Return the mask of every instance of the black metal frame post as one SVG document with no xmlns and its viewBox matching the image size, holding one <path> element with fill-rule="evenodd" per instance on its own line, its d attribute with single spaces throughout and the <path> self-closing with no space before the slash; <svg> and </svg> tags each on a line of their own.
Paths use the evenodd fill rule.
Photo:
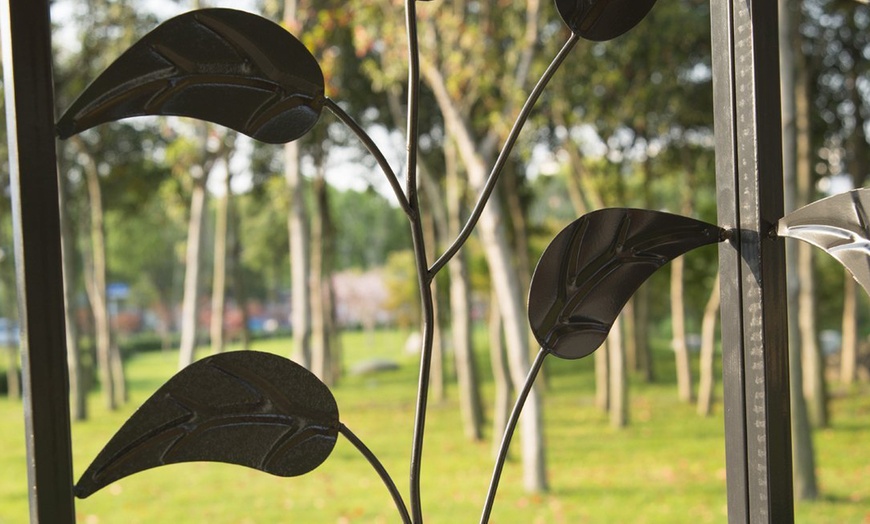
<svg viewBox="0 0 870 524">
<path fill-rule="evenodd" d="M 69 399 L 65 340 L 60 221 L 58 202 L 58 183 L 54 131 L 54 114 L 49 7 L 47 0 L 9 0 L 1 7 L 4 81 L 10 164 L 14 236 L 21 338 L 28 477 L 31 522 L 62 524 L 75 522 L 73 497 Z"/>
<path fill-rule="evenodd" d="M 787 324 L 784 243 L 774 235 L 777 222 L 783 215 L 783 193 L 777 2 L 768 0 L 712 0 L 711 9 L 719 224 L 734 229 L 733 239 L 720 248 L 726 448 L 729 523 L 788 523 L 794 521 L 792 483 Z"/>
</svg>

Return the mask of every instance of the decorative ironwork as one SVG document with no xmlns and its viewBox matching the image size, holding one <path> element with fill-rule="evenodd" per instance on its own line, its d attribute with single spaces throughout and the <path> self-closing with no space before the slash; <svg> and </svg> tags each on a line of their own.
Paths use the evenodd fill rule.
<svg viewBox="0 0 870 524">
<path fill-rule="evenodd" d="M 215 8 L 191 12 L 172 18 L 145 36 L 110 65 L 71 106 L 57 124 L 58 137 L 66 138 L 96 125 L 128 117 L 146 115 L 166 115 L 187 116 L 222 124 L 266 143 L 285 143 L 301 137 L 315 125 L 323 108 L 324 79 L 319 64 L 301 42 L 275 23 L 256 15 L 236 10 Z"/>
<path fill-rule="evenodd" d="M 294 141 L 312 128 L 326 106 L 363 141 L 382 169 L 410 222 L 423 306 L 424 332 L 416 418 L 411 455 L 410 505 L 406 505 L 389 474 L 363 442 L 339 421 L 339 409 L 329 389 L 310 373 L 286 358 L 257 352 L 228 353 L 204 359 L 183 370 L 161 387 L 109 442 L 75 487 L 81 498 L 120 478 L 159 465 L 197 460 L 229 462 L 284 476 L 302 475 L 327 459 L 341 433 L 369 460 L 391 494 L 403 522 L 423 522 L 419 484 L 432 343 L 433 299 L 428 285 L 467 240 L 491 194 L 520 131 L 548 81 L 579 39 L 609 40 L 633 28 L 652 8 L 656 0 L 556 0 L 556 7 L 573 34 L 532 91 L 506 141 L 466 225 L 451 245 L 431 267 L 427 267 L 416 182 L 419 67 L 415 0 L 405 0 L 409 63 L 406 184 L 404 189 L 372 139 L 325 94 L 322 70 L 307 49 L 280 26 L 253 14 L 229 9 L 202 9 L 169 20 L 144 37 L 116 61 L 85 91 L 57 123 L 56 132 L 62 139 L 105 122 L 143 114 L 191 116 L 225 125 L 267 143 Z M 858 190 L 812 204 L 783 218 L 778 139 L 778 84 L 775 71 L 775 6 L 769 2 L 712 0 L 719 220 L 735 237 L 720 249 L 725 327 L 726 445 L 728 449 L 729 519 L 733 522 L 793 521 L 789 478 L 787 380 L 782 292 L 782 243 L 767 227 L 778 222 L 778 235 L 796 237 L 820 246 L 845 264 L 867 290 L 870 279 L 867 252 L 866 190 Z M 619 312 L 636 288 L 661 265 L 696 247 L 726 239 L 724 229 L 688 218 L 646 210 L 608 209 L 586 214 L 556 236 L 537 267 L 530 292 L 530 324 L 542 347 L 519 394 L 497 458 L 481 521 L 488 522 L 508 446 L 526 397 L 548 353 L 572 359 L 588 356 L 601 344 Z M 66 398 L 54 388 L 28 415 L 37 438 L 28 439 L 34 521 L 73 522 L 71 506 L 64 501 L 70 464 L 68 415 L 55 425 L 64 438 L 51 437 L 46 419 Z M 48 42 L 47 3 L 14 0 L 3 14 L 4 53 L 25 48 L 20 29 L 38 28 L 41 43 Z M 8 82 L 7 95 L 15 102 L 23 91 L 40 89 L 42 111 L 18 115 L 45 119 L 50 78 L 47 46 L 28 57 L 12 53 L 15 69 L 36 59 L 41 73 L 33 81 Z M 21 237 L 32 244 L 42 234 L 48 246 L 59 246 L 59 232 L 52 226 L 33 233 L 26 227 L 16 231 L 16 258 L 25 259 Z M 52 301 L 38 300 L 33 250 L 28 250 L 25 297 L 37 308 L 48 308 Z M 22 182 L 20 200 L 27 200 L 25 226 L 39 221 L 33 216 L 43 212 L 32 188 Z M 24 338 L 24 370 L 31 372 L 27 356 L 46 353 L 57 344 Z M 53 376 L 35 373 L 24 382 L 40 401 L 39 385 L 51 385 Z M 43 257 L 58 263 L 49 274 L 55 284 L 59 275 L 59 249 Z M 51 156 L 36 146 L 25 159 Z M 55 374 L 59 368 L 57 359 L 47 358 Z M 12 179 L 23 180 L 16 164 Z M 762 169 L 778 176 L 759 177 Z"/>
<path fill-rule="evenodd" d="M 870 293 L 870 213 L 870 189 L 858 189 L 822 199 L 789 213 L 779 221 L 777 233 L 781 236 L 799 239 L 821 248 L 840 262 L 853 276 L 866 292 Z"/>
<path fill-rule="evenodd" d="M 605 340 L 618 314 L 640 285 L 656 270 L 674 258 L 694 248 L 721 241 L 725 232 L 715 226 L 686 217 L 649 210 L 615 208 L 595 211 L 585 215 L 562 230 L 553 240 L 543 254 L 534 273 L 530 288 L 529 315 L 532 330 L 540 345 L 557 356 L 568 359 L 582 358 L 594 352 Z"/>
<path fill-rule="evenodd" d="M 170 464 L 195 461 L 223 462 L 245 466 L 283 477 L 302 475 L 318 467 L 332 453 L 339 429 L 339 412 L 334 398 L 328 388 L 312 373 L 288 359 L 272 354 L 253 351 L 221 353 L 201 360 L 180 371 L 153 394 L 121 428 L 95 459 L 76 485 L 75 495 L 83 498 L 119 479 L 147 469 Z"/>
</svg>

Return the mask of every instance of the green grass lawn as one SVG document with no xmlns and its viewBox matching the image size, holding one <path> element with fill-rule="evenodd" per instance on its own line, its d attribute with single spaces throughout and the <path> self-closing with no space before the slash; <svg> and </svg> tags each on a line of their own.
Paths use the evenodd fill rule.
<svg viewBox="0 0 870 524">
<path fill-rule="evenodd" d="M 549 388 L 544 395 L 550 492 L 538 495 L 525 494 L 521 487 L 521 469 L 516 456 L 505 468 L 492 523 L 717 523 L 726 521 L 724 434 L 721 414 L 705 419 L 677 400 L 670 353 L 662 350 L 657 357 L 659 384 L 645 385 L 634 379 L 630 386 L 631 426 L 624 430 L 610 429 L 606 416 L 594 407 L 592 361 L 548 361 Z M 155 469 L 126 478 L 75 504 L 79 522 L 88 524 L 176 522 L 241 523 L 301 522 L 305 523 L 398 522 L 392 501 L 373 470 L 348 442 L 342 439 L 324 465 L 303 477 L 283 479 L 242 467 L 211 463 L 182 464 Z M 415 357 L 402 355 L 403 333 L 381 332 L 371 336 L 354 332 L 344 336 L 343 347 L 348 365 L 373 356 L 393 358 L 401 364 L 398 371 L 345 379 L 335 391 L 343 420 L 380 458 L 406 498 L 417 367 Z M 797 521 L 820 523 L 869 523 L 870 511 L 870 388 L 863 386 L 846 391 L 834 386 L 832 428 L 815 432 L 822 500 L 796 505 Z M 422 484 L 424 512 L 428 522 L 477 522 L 492 468 L 490 441 L 472 444 L 464 439 L 457 404 L 455 385 L 450 387 L 447 402 L 430 406 L 426 438 Z M 97 394 L 91 400 L 92 418 L 87 422 L 73 424 L 74 475 L 79 476 L 128 415 L 174 372 L 177 355 L 169 351 L 139 354 L 127 364 L 132 396 L 129 405 L 115 413 L 103 411 Z M 0 397 L 0 524 L 25 523 L 28 516 L 21 404 Z M 289 354 L 289 340 L 258 341 L 254 349 Z M 485 394 L 491 399 L 491 382 L 485 377 Z"/>
</svg>

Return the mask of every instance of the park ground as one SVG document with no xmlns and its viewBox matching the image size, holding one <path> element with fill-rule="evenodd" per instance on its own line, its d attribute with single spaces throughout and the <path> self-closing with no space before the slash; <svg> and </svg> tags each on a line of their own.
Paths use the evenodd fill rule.
<svg viewBox="0 0 870 524">
<path fill-rule="evenodd" d="M 630 426 L 622 430 L 611 429 L 606 415 L 595 407 L 592 361 L 548 361 L 544 396 L 550 491 L 542 494 L 523 493 L 518 459 L 506 465 L 492 523 L 717 523 L 726 521 L 724 430 L 720 403 L 712 417 L 700 418 L 693 407 L 677 400 L 671 353 L 662 348 L 655 350 L 658 382 L 646 385 L 634 377 L 630 380 Z M 321 467 L 303 477 L 279 478 L 241 467 L 214 463 L 181 464 L 154 469 L 119 481 L 75 505 L 79 523 L 90 524 L 175 522 L 226 524 L 290 522 L 319 523 L 390 523 L 399 521 L 391 500 L 373 470 L 348 442 L 340 438 L 335 450 Z M 403 493 L 407 493 L 407 477 L 417 373 L 416 358 L 403 352 L 407 332 L 379 331 L 374 334 L 348 333 L 342 337 L 346 367 L 370 358 L 389 358 L 399 363 L 399 370 L 344 378 L 334 391 L 343 420 L 381 459 Z M 870 523 L 870 385 L 847 387 L 831 384 L 832 426 L 814 431 L 821 499 L 796 504 L 797 523 Z M 447 400 L 431 406 L 427 425 L 422 484 L 424 512 L 429 523 L 477 522 L 493 465 L 489 427 L 486 441 L 472 444 L 463 437 L 455 386 L 450 386 Z M 98 392 L 91 399 L 91 419 L 73 424 L 74 475 L 79 476 L 124 420 L 175 371 L 175 351 L 138 353 L 129 360 L 130 403 L 114 413 L 102 410 Z M 22 524 L 28 519 L 22 405 L 0 396 L 0 524 Z M 254 349 L 289 355 L 293 344 L 288 338 L 257 341 Z M 492 383 L 485 371 L 482 376 L 486 398 L 492 399 Z M 483 369 L 487 355 L 480 354 Z"/>
</svg>

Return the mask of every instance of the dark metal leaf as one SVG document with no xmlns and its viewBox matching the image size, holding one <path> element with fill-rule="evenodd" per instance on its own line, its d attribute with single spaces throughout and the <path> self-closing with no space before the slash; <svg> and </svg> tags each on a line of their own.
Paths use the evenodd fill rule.
<svg viewBox="0 0 870 524">
<path fill-rule="evenodd" d="M 866 292 L 870 294 L 870 213 L 870 189 L 863 188 L 854 190 L 816 201 L 792 212 L 781 218 L 778 224 L 778 235 L 802 240 L 821 248 L 840 262 L 853 276 Z"/>
<path fill-rule="evenodd" d="M 106 69 L 70 107 L 56 125 L 59 138 L 65 138 L 102 123 L 139 115 L 168 115 L 187 116 L 210 121 L 229 127 L 264 142 L 281 144 L 303 136 L 317 122 L 323 106 L 324 78 L 318 63 L 301 42 L 277 24 L 253 14 L 235 10 L 214 8 L 190 12 L 168 20 L 141 39 Z"/>
<path fill-rule="evenodd" d="M 119 479 L 147 469 L 169 464 L 196 461 L 225 462 L 249 467 L 280 476 L 298 476 L 315 469 L 329 456 L 336 442 L 339 425 L 338 407 L 329 389 L 311 373 L 294 362 L 273 354 L 250 351 L 240 351 L 220 354 L 198 361 L 179 372 L 148 399 L 121 428 L 94 460 L 75 487 L 76 496 L 83 498 Z"/>
<path fill-rule="evenodd" d="M 594 41 L 606 41 L 617 37 L 633 28 L 647 15 L 657 0 L 555 0 L 558 11 L 565 22 L 574 33 L 583 38 Z"/>
<path fill-rule="evenodd" d="M 595 351 L 605 339 L 619 312 L 638 287 L 658 268 L 680 255 L 700 246 L 720 241 L 724 233 L 719 227 L 686 217 L 656 211 L 620 208 L 611 208 L 588 213 L 562 230 L 545 250 L 535 270 L 531 284 L 529 302 L 529 318 L 534 335 L 543 348 L 562 358 L 575 359 L 584 357 Z"/>
</svg>

